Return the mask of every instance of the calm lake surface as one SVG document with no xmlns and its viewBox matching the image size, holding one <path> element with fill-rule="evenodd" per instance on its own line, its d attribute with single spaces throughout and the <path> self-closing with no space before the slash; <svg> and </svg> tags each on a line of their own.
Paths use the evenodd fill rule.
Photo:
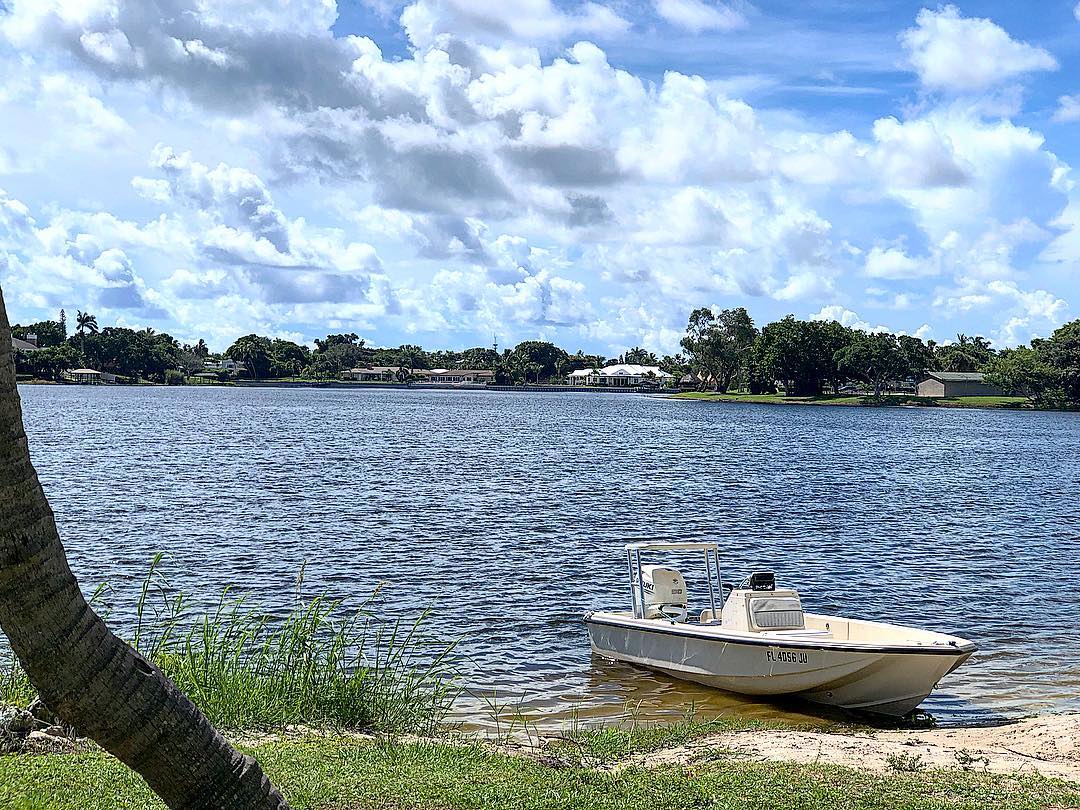
<svg viewBox="0 0 1080 810">
<path fill-rule="evenodd" d="M 469 692 L 460 705 L 463 716 L 483 724 L 493 701 L 547 722 L 635 713 L 644 719 L 669 719 L 688 710 L 770 716 L 806 711 L 729 696 L 594 658 L 580 616 L 587 610 L 628 604 L 622 543 L 639 539 L 719 540 L 727 580 L 764 568 L 800 590 L 808 610 L 920 625 L 974 639 L 981 648 L 976 658 L 945 680 L 923 707 L 947 723 L 1080 706 L 1080 414 L 740 405 L 672 401 L 635 395 L 391 390 L 144 389 L 21 386 L 32 454 L 55 510 L 73 568 L 86 589 L 108 580 L 116 623 L 123 623 L 154 553 L 164 551 L 170 583 L 210 605 L 226 585 L 274 611 L 290 606 L 297 574 L 306 562 L 304 592 L 362 599 L 386 581 L 381 611 L 408 619 L 431 607 L 430 634 L 458 639 Z M 701 565 L 697 556 L 680 562 L 693 595 Z"/>
</svg>

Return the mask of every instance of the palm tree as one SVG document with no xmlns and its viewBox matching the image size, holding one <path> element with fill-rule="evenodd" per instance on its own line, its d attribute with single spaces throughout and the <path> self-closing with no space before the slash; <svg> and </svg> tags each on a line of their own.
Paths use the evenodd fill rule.
<svg viewBox="0 0 1080 810">
<path fill-rule="evenodd" d="M 200 339 L 193 349 L 193 354 L 201 359 L 205 359 L 209 354 L 209 349 L 204 339 Z"/>
<path fill-rule="evenodd" d="M 99 330 L 98 323 L 96 317 L 88 313 L 78 310 L 77 313 L 77 331 L 80 337 L 80 351 L 85 355 L 85 333 L 98 334 Z"/>
<path fill-rule="evenodd" d="M 77 313 L 77 332 L 81 335 L 88 331 L 93 334 L 99 333 L 99 328 L 96 316 L 84 312 L 80 310 Z"/>
<path fill-rule="evenodd" d="M 30 460 L 15 380 L 10 326 L 0 289 L 0 627 L 45 704 L 74 727 L 141 774 L 151 788 L 172 808 L 234 807 L 280 809 L 288 806 L 255 760 L 234 750 L 196 707 L 160 671 L 112 633 L 86 601 L 68 565 L 51 510 Z"/>
</svg>

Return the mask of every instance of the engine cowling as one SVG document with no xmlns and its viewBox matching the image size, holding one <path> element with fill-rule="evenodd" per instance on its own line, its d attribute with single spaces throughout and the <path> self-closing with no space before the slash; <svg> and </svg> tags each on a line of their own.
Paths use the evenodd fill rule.
<svg viewBox="0 0 1080 810">
<path fill-rule="evenodd" d="M 644 617 L 650 619 L 665 619 L 676 622 L 684 622 L 687 616 L 687 588 L 682 574 L 677 569 L 656 565 L 645 565 L 640 568 L 644 593 Z"/>
</svg>

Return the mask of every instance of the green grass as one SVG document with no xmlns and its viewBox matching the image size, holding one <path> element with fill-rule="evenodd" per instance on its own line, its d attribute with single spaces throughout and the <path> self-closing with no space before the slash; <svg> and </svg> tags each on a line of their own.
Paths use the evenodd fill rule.
<svg viewBox="0 0 1080 810">
<path fill-rule="evenodd" d="M 548 753 L 563 760 L 576 762 L 585 765 L 610 764 L 628 756 L 679 746 L 712 734 L 737 731 L 764 731 L 780 728 L 791 730 L 801 727 L 789 723 L 764 721 L 739 717 L 698 718 L 691 713 L 683 720 L 673 723 L 643 723 L 633 720 L 625 723 L 573 729 L 547 744 Z"/>
<path fill-rule="evenodd" d="M 1080 807 L 1080 786 L 1029 776 L 993 776 L 959 770 L 885 774 L 864 773 L 825 764 L 812 766 L 748 762 L 720 754 L 688 765 L 648 769 L 629 767 L 613 772 L 580 767 L 555 767 L 534 760 L 502 754 L 478 744 L 400 743 L 326 739 L 266 743 L 251 750 L 296 810 L 403 810 L 407 808 L 481 810 L 624 810 L 637 807 L 664 810 L 739 808 L 769 810 L 915 810 L 948 808 L 958 810 L 1041 810 L 1048 807 Z M 0 757 L 0 807 L 96 810 L 161 807 L 139 778 L 106 754 L 92 753 L 79 755 Z"/>
<path fill-rule="evenodd" d="M 817 396 L 789 396 L 782 394 L 749 394 L 737 392 L 722 393 L 697 391 L 677 393 L 673 398 L 724 402 L 740 402 L 764 404 L 792 404 L 846 406 L 904 406 L 1017 409 L 1030 407 L 1030 400 L 1025 397 L 997 396 L 973 396 L 946 398 L 933 398 L 904 394 L 887 394 L 879 399 L 866 395 L 838 395 L 824 394 Z"/>
<path fill-rule="evenodd" d="M 272 730 L 294 725 L 401 733 L 432 734 L 442 725 L 458 692 L 448 660 L 453 645 L 428 641 L 421 631 L 421 619 L 410 625 L 377 621 L 369 603 L 349 612 L 340 601 L 317 598 L 298 604 L 284 619 L 276 620 L 224 592 L 214 613 L 189 620 L 183 594 L 173 592 L 159 572 L 160 556 L 155 559 L 141 590 L 132 644 L 166 674 L 219 728 L 237 730 Z M 0 704 L 26 706 L 36 694 L 20 668 L 10 663 L 0 670 Z"/>
</svg>

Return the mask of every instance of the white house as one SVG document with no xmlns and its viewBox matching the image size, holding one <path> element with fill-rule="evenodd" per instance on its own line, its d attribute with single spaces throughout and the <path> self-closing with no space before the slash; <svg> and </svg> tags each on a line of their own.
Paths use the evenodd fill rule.
<svg viewBox="0 0 1080 810">
<path fill-rule="evenodd" d="M 465 369 L 434 369 L 432 370 L 415 370 L 414 374 L 425 382 L 443 384 L 485 384 L 493 382 L 495 374 L 489 370 Z"/>
<path fill-rule="evenodd" d="M 231 373 L 236 372 L 242 372 L 247 370 L 244 363 L 228 358 L 223 358 L 220 360 L 206 359 L 203 364 L 206 370 L 215 371 L 223 371 Z"/>
<path fill-rule="evenodd" d="M 570 373 L 569 380 L 572 385 L 604 386 L 613 387 L 639 387 L 645 384 L 654 383 L 665 387 L 673 384 L 675 377 L 656 366 L 647 366 L 632 364 L 616 364 L 597 369 L 582 369 Z"/>
<path fill-rule="evenodd" d="M 344 380 L 367 382 L 393 382 L 398 380 L 401 369 L 401 367 L 377 367 L 357 368 L 342 372 L 341 377 Z"/>
</svg>

